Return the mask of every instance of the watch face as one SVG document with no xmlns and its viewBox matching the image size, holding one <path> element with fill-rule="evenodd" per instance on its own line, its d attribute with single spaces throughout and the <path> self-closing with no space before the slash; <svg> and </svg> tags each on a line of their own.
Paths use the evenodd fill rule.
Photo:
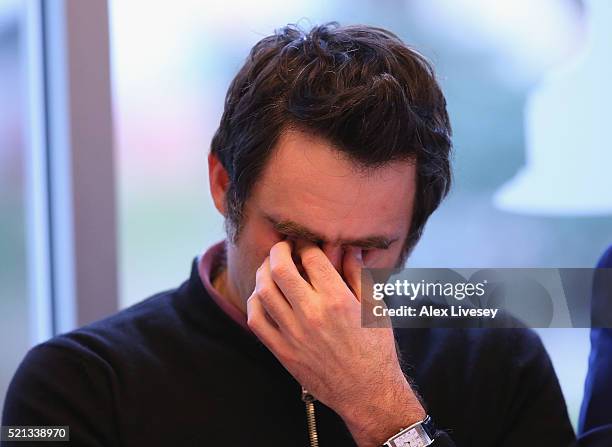
<svg viewBox="0 0 612 447">
<path fill-rule="evenodd" d="M 425 447 L 430 445 L 431 441 L 421 426 L 416 426 L 406 431 L 401 433 L 396 437 L 392 439 L 393 447 Z"/>
</svg>

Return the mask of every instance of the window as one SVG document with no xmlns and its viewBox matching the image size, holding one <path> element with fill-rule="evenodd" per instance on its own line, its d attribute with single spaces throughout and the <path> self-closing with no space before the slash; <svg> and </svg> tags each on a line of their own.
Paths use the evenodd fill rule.
<svg viewBox="0 0 612 447">
<path fill-rule="evenodd" d="M 0 365 L 0 406 L 2 405 L 7 386 L 14 372 L 30 343 L 30 327 L 28 291 L 28 273 L 26 217 L 27 209 L 25 181 L 26 149 L 26 88 L 27 80 L 24 54 L 25 36 L 25 28 L 23 22 L 23 11 L 19 1 L 0 0 L 0 214 L 2 223 L 0 229 L 0 339 L 4 340 L 1 352 L 2 358 Z"/>
</svg>

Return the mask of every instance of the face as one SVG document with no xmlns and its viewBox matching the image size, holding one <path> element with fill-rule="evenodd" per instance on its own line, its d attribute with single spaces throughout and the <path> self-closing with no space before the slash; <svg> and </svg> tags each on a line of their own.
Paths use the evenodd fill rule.
<svg viewBox="0 0 612 447">
<path fill-rule="evenodd" d="M 416 188 L 416 169 L 414 163 L 398 162 L 366 172 L 359 171 L 354 164 L 325 140 L 299 131 L 288 131 L 282 134 L 275 149 L 245 205 L 244 222 L 236 244 L 228 244 L 227 260 L 228 278 L 236 292 L 245 303 L 255 287 L 255 273 L 275 243 L 287 238 L 296 240 L 303 239 L 317 243 L 340 272 L 344 250 L 349 247 L 361 248 L 365 267 L 391 268 L 396 266 L 409 230 Z M 211 159 L 211 189 L 217 208 L 224 213 L 224 194 L 227 184 L 227 175 L 219 162 Z"/>
</svg>

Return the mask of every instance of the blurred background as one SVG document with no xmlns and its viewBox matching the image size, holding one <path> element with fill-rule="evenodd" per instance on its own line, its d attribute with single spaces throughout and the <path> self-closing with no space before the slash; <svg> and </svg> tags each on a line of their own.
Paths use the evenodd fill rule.
<svg viewBox="0 0 612 447">
<path fill-rule="evenodd" d="M 221 219 L 209 198 L 206 161 L 210 140 L 220 119 L 226 89 L 253 44 L 282 25 L 296 22 L 306 27 L 324 22 L 365 23 L 390 29 L 433 61 L 446 96 L 454 130 L 455 188 L 431 220 L 408 265 L 423 267 L 592 267 L 612 238 L 612 177 L 606 173 L 612 163 L 612 149 L 605 135 L 612 122 L 608 108 L 612 100 L 612 3 L 607 0 L 426 0 L 202 1 L 91 0 L 106 7 L 109 58 L 100 65 L 109 69 L 113 132 L 113 169 L 107 181 L 115 195 L 116 238 L 106 243 L 116 246 L 114 262 L 117 284 L 105 292 L 113 307 L 123 308 L 164 289 L 174 288 L 187 278 L 193 257 L 224 236 Z M 41 6 L 37 0 L 0 0 L 0 405 L 13 372 L 29 347 L 49 336 L 88 321 L 78 318 L 57 324 L 65 310 L 55 288 L 41 290 L 40 259 L 47 251 L 37 249 L 42 215 L 33 211 L 33 203 L 45 190 L 31 166 L 40 127 L 34 118 L 43 101 L 37 103 L 32 75 L 57 61 L 43 44 L 42 56 L 33 49 L 32 38 L 40 24 L 30 10 Z M 563 388 L 573 423 L 577 421 L 589 351 L 588 329 L 540 329 L 540 333 L 552 357 Z M 48 193 L 46 206 L 53 207 L 54 196 Z M 87 118 L 68 115 L 77 124 Z M 43 268 L 55 275 L 53 262 Z M 78 0 L 47 1 L 61 5 Z M 58 250 L 57 244 L 47 244 L 46 250 Z M 43 106 L 52 109 L 51 96 Z"/>
</svg>

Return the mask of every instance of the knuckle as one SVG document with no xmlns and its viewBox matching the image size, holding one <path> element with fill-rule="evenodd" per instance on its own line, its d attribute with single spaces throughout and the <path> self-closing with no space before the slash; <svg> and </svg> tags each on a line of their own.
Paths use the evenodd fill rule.
<svg viewBox="0 0 612 447">
<path fill-rule="evenodd" d="M 254 323 L 255 325 L 254 319 L 253 317 L 249 315 L 247 318 L 247 326 L 252 329 L 253 329 Z"/>
<path fill-rule="evenodd" d="M 296 346 L 302 346 L 306 345 L 306 340 L 300 335 L 296 334 L 293 338 L 294 338 L 293 343 Z"/>
<path fill-rule="evenodd" d="M 255 289 L 249 297 L 248 297 L 246 301 L 247 307 L 251 307 L 254 303 L 257 298 L 257 293 Z"/>
<path fill-rule="evenodd" d="M 254 330 L 259 327 L 259 318 L 255 315 L 251 313 L 247 317 L 247 325 L 250 329 Z"/>
<path fill-rule="evenodd" d="M 293 281 L 289 284 L 289 288 L 291 288 L 291 296 L 294 300 L 301 301 L 307 299 L 307 291 L 305 288 L 301 287 L 298 280 L 294 280 L 296 281 Z"/>
<path fill-rule="evenodd" d="M 345 312 L 347 310 L 347 306 L 345 302 L 345 300 L 336 299 L 328 303 L 329 311 L 336 314 Z"/>
<path fill-rule="evenodd" d="M 282 279 L 280 280 L 286 279 L 291 275 L 287 266 L 283 264 L 277 264 L 271 267 L 271 274 L 274 279 Z"/>
<path fill-rule="evenodd" d="M 277 354 L 279 358 L 284 365 L 290 365 L 295 366 L 298 362 L 298 358 L 295 352 L 291 349 L 279 349 L 278 353 Z"/>
<path fill-rule="evenodd" d="M 309 313 L 305 315 L 305 318 L 307 323 L 310 328 L 314 329 L 318 329 L 322 327 L 323 325 L 323 318 L 320 312 L 309 312 Z"/>
<path fill-rule="evenodd" d="M 302 254 L 301 259 L 303 266 L 309 268 L 317 268 L 321 264 L 320 259 L 318 254 L 312 250 L 305 250 Z"/>
<path fill-rule="evenodd" d="M 319 263 L 316 267 L 317 271 L 319 275 L 322 279 L 327 280 L 332 278 L 335 271 L 335 270 L 331 265 L 323 263 Z"/>
<path fill-rule="evenodd" d="M 264 284 L 265 285 L 258 285 L 256 289 L 255 294 L 262 302 L 269 302 L 272 296 L 271 290 L 269 286 Z"/>
<path fill-rule="evenodd" d="M 306 338 L 305 333 L 304 331 L 300 329 L 295 327 L 290 327 L 292 328 L 289 328 L 291 337 L 295 342 L 295 343 L 299 345 L 303 345 L 307 342 Z"/>
<path fill-rule="evenodd" d="M 336 271 L 336 270 L 333 265 L 332 265 L 328 262 L 320 262 L 317 266 L 317 270 L 319 271 L 319 274 L 327 276 L 333 275 Z"/>
</svg>

